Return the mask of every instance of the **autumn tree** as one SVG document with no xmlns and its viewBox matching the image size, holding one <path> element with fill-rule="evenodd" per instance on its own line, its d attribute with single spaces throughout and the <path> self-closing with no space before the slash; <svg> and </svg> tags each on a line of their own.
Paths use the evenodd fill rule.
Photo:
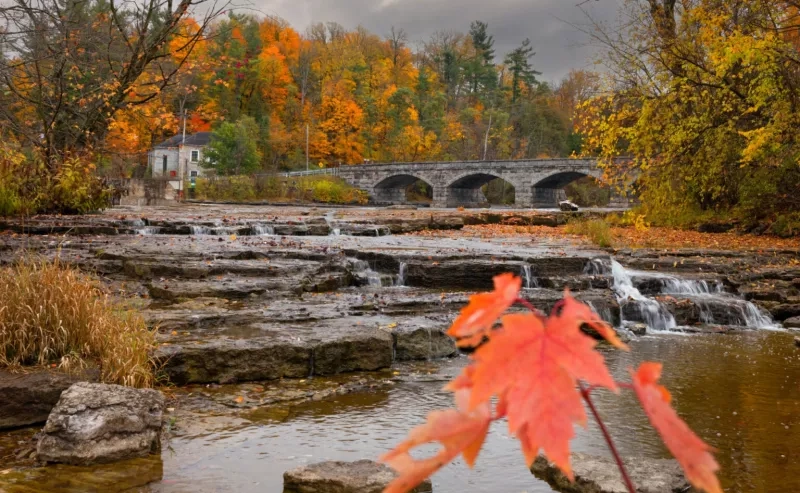
<svg viewBox="0 0 800 493">
<path fill-rule="evenodd" d="M 101 144 L 111 121 L 119 110 L 151 102 L 172 82 L 211 22 L 226 6 L 201 0 L 141 0 L 120 3 L 114 0 L 13 0 L 0 7 L 3 27 L 0 31 L 0 118 L 8 129 L 27 146 L 40 150 L 51 166 L 66 153 Z M 181 24 L 193 11 L 200 8 L 206 11 L 195 31 L 181 31 Z M 176 59 L 171 58 L 170 48 L 177 37 L 183 56 Z M 145 84 L 141 82 L 144 74 L 150 74 Z"/>
<path fill-rule="evenodd" d="M 604 50 L 601 60 L 608 68 L 606 75 L 608 92 L 581 105 L 579 128 L 586 137 L 584 151 L 601 157 L 611 176 L 626 184 L 638 181 L 645 210 L 653 219 L 669 222 L 685 222 L 711 214 L 734 214 L 750 225 L 765 220 L 776 220 L 776 232 L 793 230 L 791 224 L 800 225 L 800 150 L 798 129 L 800 94 L 800 52 L 793 36 L 797 34 L 797 1 L 770 1 L 698 0 L 686 3 L 669 0 L 628 0 L 624 3 L 625 17 L 636 21 L 608 28 L 597 22 L 588 31 Z M 613 159 L 621 156 L 632 158 L 622 161 Z"/>
</svg>

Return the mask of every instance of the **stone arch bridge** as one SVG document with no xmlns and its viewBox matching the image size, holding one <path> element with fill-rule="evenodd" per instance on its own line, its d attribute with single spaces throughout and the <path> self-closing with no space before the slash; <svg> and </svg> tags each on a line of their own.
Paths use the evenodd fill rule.
<svg viewBox="0 0 800 493">
<path fill-rule="evenodd" d="M 558 201 L 566 199 L 563 188 L 570 183 L 585 176 L 600 178 L 602 174 L 595 159 L 538 159 L 534 160 L 438 162 L 378 164 L 365 164 L 339 167 L 337 174 L 352 185 L 369 193 L 372 202 L 379 205 L 402 204 L 406 202 L 406 188 L 420 179 L 433 189 L 433 207 L 443 207 L 476 206 L 487 202 L 480 187 L 499 177 L 515 188 L 515 206 L 520 208 L 537 207 L 558 207 Z M 624 205 L 620 200 L 614 200 L 614 205 Z"/>
</svg>

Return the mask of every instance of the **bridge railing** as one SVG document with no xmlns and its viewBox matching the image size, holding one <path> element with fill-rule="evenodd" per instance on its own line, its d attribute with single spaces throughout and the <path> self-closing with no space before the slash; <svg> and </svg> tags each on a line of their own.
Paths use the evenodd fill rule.
<svg viewBox="0 0 800 493">
<path fill-rule="evenodd" d="M 535 162 L 553 162 L 576 161 L 597 161 L 596 157 L 555 157 L 553 158 L 511 159 L 476 160 L 452 161 L 426 161 L 404 162 L 371 162 L 342 165 L 341 166 L 347 168 L 352 168 L 362 166 L 386 166 L 409 165 L 441 165 L 458 163 L 467 165 L 472 164 L 485 164 L 492 163 L 515 164 L 519 164 Z M 631 159 L 627 157 L 619 157 L 618 160 L 625 161 Z"/>
<path fill-rule="evenodd" d="M 315 176 L 322 175 L 339 176 L 339 167 L 336 168 L 325 168 L 313 170 L 309 170 L 288 172 L 283 172 L 277 173 L 278 176 L 291 177 Z M 261 174 L 256 176 L 262 176 Z"/>
</svg>

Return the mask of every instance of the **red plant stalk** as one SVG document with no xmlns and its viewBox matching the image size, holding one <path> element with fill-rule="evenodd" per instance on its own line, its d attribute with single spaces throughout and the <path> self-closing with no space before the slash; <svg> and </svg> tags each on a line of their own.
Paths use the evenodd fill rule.
<svg viewBox="0 0 800 493">
<path fill-rule="evenodd" d="M 591 394 L 592 387 L 586 388 L 583 384 L 579 382 L 580 393 L 590 410 L 595 420 L 598 424 L 611 453 L 617 465 L 629 493 L 636 493 L 636 489 L 628 473 L 610 434 L 598 412 L 591 398 Z"/>
</svg>

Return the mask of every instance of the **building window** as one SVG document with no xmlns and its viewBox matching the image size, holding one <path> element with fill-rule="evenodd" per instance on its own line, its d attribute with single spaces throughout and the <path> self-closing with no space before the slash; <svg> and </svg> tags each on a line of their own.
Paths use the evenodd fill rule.
<svg viewBox="0 0 800 493">
<path fill-rule="evenodd" d="M 199 151 L 197 150 L 192 150 L 191 153 L 191 159 L 190 157 L 191 162 L 195 163 L 199 161 Z"/>
<path fill-rule="evenodd" d="M 190 177 L 194 178 L 198 176 L 198 171 L 194 170 L 193 170 L 191 171 L 190 172 Z M 194 152 L 196 152 L 195 150 Z"/>
<path fill-rule="evenodd" d="M 166 176 L 168 164 L 168 157 L 167 155 L 163 155 L 162 166 L 162 174 Z"/>
</svg>

